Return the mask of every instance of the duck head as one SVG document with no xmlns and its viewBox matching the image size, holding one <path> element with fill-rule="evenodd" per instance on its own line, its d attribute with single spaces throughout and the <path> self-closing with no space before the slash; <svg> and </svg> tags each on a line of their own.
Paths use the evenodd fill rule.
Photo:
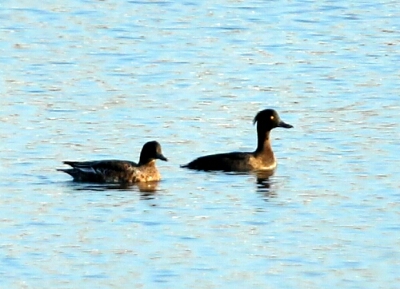
<svg viewBox="0 0 400 289">
<path fill-rule="evenodd" d="M 257 114 L 254 119 L 254 124 L 257 123 L 257 130 L 265 131 L 269 131 L 277 127 L 290 128 L 294 127 L 293 126 L 282 121 L 276 111 L 272 109 L 266 109 L 257 113 Z"/>
<path fill-rule="evenodd" d="M 167 161 L 167 158 L 162 154 L 161 145 L 156 141 L 151 141 L 146 143 L 145 143 L 142 149 L 140 156 L 139 164 L 145 164 L 150 162 L 156 159 L 161 159 L 159 160 Z"/>
</svg>

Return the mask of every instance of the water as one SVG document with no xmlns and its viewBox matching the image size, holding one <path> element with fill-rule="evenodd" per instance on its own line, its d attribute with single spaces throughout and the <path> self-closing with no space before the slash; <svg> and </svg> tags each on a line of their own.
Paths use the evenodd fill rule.
<svg viewBox="0 0 400 289">
<path fill-rule="evenodd" d="M 399 5 L 390 1 L 369 2 L 239 1 L 172 2 L 168 1 L 75 1 L 34 4 L 30 1 L 4 1 L 0 9 L 1 92 L 0 213 L 0 288 L 256 288 L 398 288 L 400 272 L 399 233 L 400 196 L 398 143 L 400 132 L 398 124 L 399 98 Z M 202 154 L 242 150 L 251 151 L 255 146 L 255 129 L 251 123 L 256 111 L 271 107 L 277 109 L 284 121 L 295 126 L 292 130 L 277 129 L 273 131 L 273 146 L 280 166 L 270 179 L 250 174 L 205 173 L 183 170 L 179 166 Z M 137 160 L 143 143 L 154 139 L 160 142 L 169 162 L 157 162 L 164 179 L 155 186 L 134 186 L 127 188 L 74 184 L 68 176 L 55 171 L 63 160 L 80 160 L 114 158 Z"/>
</svg>

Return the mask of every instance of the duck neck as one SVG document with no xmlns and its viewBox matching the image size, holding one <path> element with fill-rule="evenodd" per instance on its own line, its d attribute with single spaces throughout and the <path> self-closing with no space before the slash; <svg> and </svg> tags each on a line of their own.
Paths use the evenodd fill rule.
<svg viewBox="0 0 400 289">
<path fill-rule="evenodd" d="M 258 131 L 258 141 L 257 148 L 255 152 L 256 157 L 257 156 L 262 155 L 270 157 L 269 156 L 275 157 L 274 156 L 271 145 L 270 134 L 270 130 L 266 131 Z"/>
<path fill-rule="evenodd" d="M 140 157 L 139 164 L 137 165 L 142 166 L 144 165 L 149 166 L 154 166 L 155 164 L 155 159 L 141 158 Z"/>
</svg>

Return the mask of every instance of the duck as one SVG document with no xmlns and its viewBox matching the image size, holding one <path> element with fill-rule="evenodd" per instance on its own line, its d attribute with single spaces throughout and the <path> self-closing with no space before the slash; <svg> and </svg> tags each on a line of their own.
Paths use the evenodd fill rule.
<svg viewBox="0 0 400 289">
<path fill-rule="evenodd" d="M 144 144 L 140 154 L 139 163 L 125 160 L 114 160 L 76 161 L 64 161 L 63 163 L 72 167 L 67 169 L 57 169 L 72 176 L 74 181 L 81 182 L 104 183 L 117 183 L 124 184 L 149 182 L 161 180 L 161 176 L 155 164 L 157 158 L 167 162 L 167 158 L 162 154 L 161 145 L 156 141 L 151 141 Z"/>
<path fill-rule="evenodd" d="M 254 152 L 235 152 L 215 154 L 202 156 L 181 167 L 194 170 L 209 171 L 241 172 L 258 171 L 274 171 L 277 166 L 277 162 L 274 155 L 271 145 L 270 133 L 272 129 L 279 127 L 288 129 L 293 127 L 292 125 L 288 124 L 281 120 L 277 112 L 273 109 L 265 109 L 257 113 L 253 121 L 253 124 L 257 124 L 257 146 Z"/>
</svg>

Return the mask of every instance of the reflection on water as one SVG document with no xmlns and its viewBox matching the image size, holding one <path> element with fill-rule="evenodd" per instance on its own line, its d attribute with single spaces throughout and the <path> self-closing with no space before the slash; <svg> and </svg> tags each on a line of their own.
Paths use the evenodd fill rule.
<svg viewBox="0 0 400 289">
<path fill-rule="evenodd" d="M 257 192 L 261 194 L 265 200 L 270 200 L 268 199 L 277 197 L 277 192 L 276 190 L 277 188 L 273 186 L 273 182 L 272 175 L 273 177 L 273 172 L 269 171 L 257 171 L 255 174 L 256 178 Z"/>
<path fill-rule="evenodd" d="M 81 191 L 111 191 L 115 190 L 122 191 L 139 191 L 142 199 L 152 199 L 157 192 L 158 187 L 160 182 L 149 182 L 129 184 L 112 183 L 102 184 L 97 183 L 75 182 L 72 181 L 68 183 L 74 190 Z"/>
<path fill-rule="evenodd" d="M 230 178 L 232 182 L 235 182 L 235 176 L 245 176 L 249 177 L 255 183 L 256 187 L 256 192 L 260 194 L 264 200 L 268 200 L 269 198 L 273 198 L 277 197 L 278 191 L 278 187 L 274 185 L 276 182 L 276 178 L 274 178 L 274 171 L 268 170 L 270 171 L 241 172 L 234 172 L 212 171 L 208 172 L 200 171 L 201 174 L 205 174 L 205 176 L 210 175 L 222 176 L 226 175 L 227 176 L 226 180 L 227 182 Z"/>
<path fill-rule="evenodd" d="M 138 183 L 134 185 L 137 186 L 139 188 L 140 192 L 152 193 L 156 192 L 159 185 L 159 182 L 146 182 L 142 183 Z"/>
</svg>

